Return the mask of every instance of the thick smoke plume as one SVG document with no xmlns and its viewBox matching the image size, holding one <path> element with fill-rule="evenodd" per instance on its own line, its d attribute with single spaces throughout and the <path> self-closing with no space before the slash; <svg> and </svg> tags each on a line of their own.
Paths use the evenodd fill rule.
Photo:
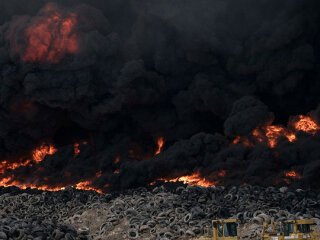
<svg viewBox="0 0 320 240">
<path fill-rule="evenodd" d="M 320 32 L 319 1 L 284 0 L 196 1 L 152 1 L 74 0 L 50 2 L 43 0 L 29 0 L 27 6 L 21 6 L 21 0 L 5 0 L 0 2 L 0 178 L 2 185 L 63 187 L 69 185 L 85 188 L 117 190 L 150 184 L 158 179 L 173 179 L 194 174 L 216 184 L 230 185 L 251 184 L 265 185 L 290 184 L 318 188 L 318 173 L 320 169 L 319 109 L 320 97 Z M 157 146 L 161 137 L 164 143 L 162 147 Z"/>
<path fill-rule="evenodd" d="M 77 53 L 79 47 L 77 39 L 78 37 L 76 33 L 74 33 L 76 24 L 77 16 L 75 13 L 67 13 L 66 16 L 62 16 L 58 7 L 53 4 L 48 4 L 44 9 L 39 12 L 38 16 L 30 19 L 21 17 L 14 22 L 10 24 L 9 31 L 9 39 L 11 48 L 18 54 L 23 62 L 57 63 L 61 61 L 67 53 L 73 54 Z M 26 20 L 28 22 L 26 27 L 21 27 Z"/>
</svg>

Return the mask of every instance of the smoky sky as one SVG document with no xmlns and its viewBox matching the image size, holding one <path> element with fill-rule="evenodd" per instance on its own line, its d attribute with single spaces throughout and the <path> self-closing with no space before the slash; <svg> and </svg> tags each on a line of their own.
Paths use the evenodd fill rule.
<svg viewBox="0 0 320 240">
<path fill-rule="evenodd" d="M 14 174 L 16 180 L 46 184 L 75 183 L 80 180 L 93 178 L 98 171 L 102 171 L 102 176 L 94 180 L 94 185 L 101 187 L 108 183 L 113 190 L 145 185 L 158 178 L 190 174 L 200 169 L 201 175 L 211 179 L 213 173 L 222 169 L 227 171 L 224 184 L 231 185 L 245 183 L 271 185 L 283 170 L 295 168 L 304 174 L 303 185 L 318 188 L 314 181 L 319 170 L 320 142 L 318 137 L 301 133 L 294 144 L 282 139 L 273 150 L 263 143 L 251 147 L 229 144 L 235 136 L 248 136 L 256 127 L 272 121 L 286 125 L 290 116 L 312 112 L 317 120 L 320 98 L 320 36 L 319 1 L 287 0 L 280 1 L 272 0 L 233 0 L 196 1 L 192 0 L 88 1 L 80 0 L 54 1 L 62 10 L 78 13 L 77 31 L 81 52 L 69 55 L 56 64 L 24 63 L 19 54 L 13 50 L 13 43 L 25 45 L 24 31 L 39 14 L 49 1 L 29 0 L 27 4 L 21 4 L 21 0 L 0 0 L 0 159 L 13 162 L 22 157 L 29 157 L 32 150 L 44 142 L 53 144 L 60 150 L 37 165 L 22 167 L 5 174 Z M 156 156 L 157 140 L 161 135 L 165 140 L 163 152 Z M 74 159 L 73 145 L 79 141 L 80 154 Z M 117 155 L 121 158 L 119 164 L 113 164 Z"/>
</svg>

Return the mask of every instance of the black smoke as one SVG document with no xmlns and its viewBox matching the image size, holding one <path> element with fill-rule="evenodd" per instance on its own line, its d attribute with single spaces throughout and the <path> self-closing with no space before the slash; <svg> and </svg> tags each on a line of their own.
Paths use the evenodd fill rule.
<svg viewBox="0 0 320 240">
<path fill-rule="evenodd" d="M 315 182 L 319 168 L 320 150 L 319 136 L 299 132 L 294 144 L 282 138 L 273 150 L 264 142 L 249 146 L 242 144 L 231 144 L 235 136 L 249 136 L 254 128 L 273 122 L 285 125 L 291 115 L 306 114 L 315 109 L 312 115 L 319 120 L 320 86 L 320 28 L 319 1 L 285 0 L 281 1 L 271 0 L 210 1 L 178 0 L 173 1 L 145 0 L 141 1 L 81 0 L 55 1 L 61 10 L 78 13 L 77 33 L 79 37 L 81 52 L 67 56 L 57 64 L 25 63 L 13 49 L 12 39 L 24 45 L 24 30 L 49 1 L 43 0 L 29 0 L 25 6 L 18 0 L 2 0 L 0 5 L 0 160 L 14 162 L 30 157 L 32 150 L 44 143 L 53 143 L 59 151 L 38 164 L 19 168 L 5 173 L 0 178 L 13 174 L 18 181 L 53 185 L 74 184 L 80 181 L 94 178 L 97 172 L 102 171 L 102 176 L 94 180 L 93 184 L 101 188 L 107 183 L 114 190 L 145 185 L 159 178 L 187 175 L 199 171 L 202 176 L 213 180 L 213 173 L 226 169 L 226 175 L 220 183 L 227 185 L 238 185 L 243 183 L 271 185 L 283 176 L 284 170 L 295 169 L 305 176 L 298 184 L 310 187 L 320 187 Z M 157 139 L 162 136 L 165 140 L 163 153 L 153 156 L 157 149 Z M 80 143 L 80 154 L 74 158 L 74 142 Z M 116 157 L 120 157 L 120 162 L 115 164 Z"/>
</svg>

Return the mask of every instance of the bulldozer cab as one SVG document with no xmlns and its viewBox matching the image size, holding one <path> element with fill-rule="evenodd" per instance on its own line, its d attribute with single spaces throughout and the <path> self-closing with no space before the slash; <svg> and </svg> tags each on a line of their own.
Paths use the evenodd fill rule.
<svg viewBox="0 0 320 240">
<path fill-rule="evenodd" d="M 196 238 L 192 240 L 236 240 L 238 239 L 237 230 L 237 220 L 235 219 L 221 219 L 219 220 L 213 220 L 212 223 L 212 227 L 210 230 L 209 228 L 205 229 L 204 235 L 207 237 Z"/>
<path fill-rule="evenodd" d="M 213 231 L 213 239 L 230 240 L 236 240 L 237 238 L 237 224 L 236 219 L 228 219 L 224 220 L 214 220 L 212 221 Z"/>
<path fill-rule="evenodd" d="M 281 233 L 281 223 L 277 222 L 275 222 L 271 223 L 271 232 L 269 231 L 267 232 L 268 228 L 269 230 L 269 225 L 266 221 L 265 223 L 264 221 L 261 234 L 261 240 L 282 240 L 284 239 L 284 235 L 282 231 Z"/>
<path fill-rule="evenodd" d="M 284 233 L 285 239 L 296 239 L 294 240 L 311 239 L 317 240 L 319 239 L 319 235 L 313 232 L 311 228 L 311 226 L 315 224 L 315 223 L 313 219 L 303 219 L 301 220 L 288 220 L 284 222 Z"/>
</svg>

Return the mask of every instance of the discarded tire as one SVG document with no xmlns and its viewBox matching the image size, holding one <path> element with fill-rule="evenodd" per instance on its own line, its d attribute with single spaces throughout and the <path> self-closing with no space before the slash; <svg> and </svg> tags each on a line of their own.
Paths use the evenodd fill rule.
<svg viewBox="0 0 320 240">
<path fill-rule="evenodd" d="M 280 221 L 285 219 L 316 218 L 320 218 L 320 193 L 315 191 L 306 191 L 287 188 L 277 188 L 273 187 L 265 188 L 247 185 L 246 186 L 227 188 L 220 187 L 214 188 L 206 188 L 186 186 L 171 187 L 161 186 L 148 189 L 140 188 L 116 194 L 111 193 L 104 195 L 93 192 L 80 191 L 70 188 L 64 191 L 56 192 L 43 192 L 35 190 L 21 190 L 6 188 L 0 188 L 0 239 L 22 239 L 28 236 L 35 238 L 64 239 L 108 239 L 108 234 L 118 229 L 123 230 L 118 238 L 137 239 L 179 239 L 196 237 L 202 235 L 204 228 L 211 228 L 211 220 L 217 218 L 237 218 L 241 224 L 252 224 L 257 229 L 247 234 L 250 239 L 258 236 L 262 222 Z M 87 226 L 85 215 L 88 211 L 93 211 L 102 216 L 103 221 L 99 224 L 94 231 Z M 316 221 L 320 224 L 320 220 Z"/>
</svg>

